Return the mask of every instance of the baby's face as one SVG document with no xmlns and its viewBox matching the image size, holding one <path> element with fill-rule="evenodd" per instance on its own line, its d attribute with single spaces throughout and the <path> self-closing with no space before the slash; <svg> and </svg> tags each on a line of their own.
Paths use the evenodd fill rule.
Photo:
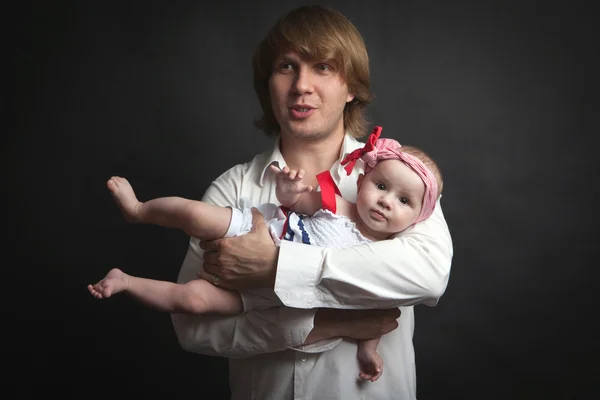
<svg viewBox="0 0 600 400">
<path fill-rule="evenodd" d="M 395 233 L 402 231 L 415 222 L 421 211 L 425 187 L 420 177 L 409 167 L 399 160 L 386 160 L 378 162 L 375 167 L 359 181 L 357 201 L 357 212 L 363 226 L 369 230 L 371 236 L 381 239 L 385 239 Z"/>
</svg>

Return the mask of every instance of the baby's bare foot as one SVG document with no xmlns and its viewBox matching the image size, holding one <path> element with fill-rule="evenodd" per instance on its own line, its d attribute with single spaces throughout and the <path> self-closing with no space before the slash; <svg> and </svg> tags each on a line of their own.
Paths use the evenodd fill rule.
<svg viewBox="0 0 600 400">
<path fill-rule="evenodd" d="M 125 178 L 114 176 L 107 181 L 107 186 L 124 217 L 129 222 L 139 222 L 138 213 L 138 209 L 141 204 L 138 200 L 129 182 Z"/>
<path fill-rule="evenodd" d="M 89 292 L 95 297 L 99 299 L 108 298 L 112 295 L 123 291 L 127 289 L 129 284 L 129 276 L 118 269 L 114 268 L 106 275 L 104 279 L 93 285 L 88 285 Z"/>
</svg>

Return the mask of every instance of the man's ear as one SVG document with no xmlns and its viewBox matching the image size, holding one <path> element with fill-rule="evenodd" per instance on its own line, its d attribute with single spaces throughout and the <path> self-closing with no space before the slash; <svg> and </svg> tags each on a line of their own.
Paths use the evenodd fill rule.
<svg viewBox="0 0 600 400">
<path fill-rule="evenodd" d="M 346 103 L 348 103 L 352 101 L 353 99 L 354 101 L 355 95 L 353 93 L 349 93 L 347 97 Z"/>
<path fill-rule="evenodd" d="M 357 192 L 360 192 L 361 187 L 363 182 L 364 174 L 362 173 L 360 173 L 357 182 Z"/>
</svg>

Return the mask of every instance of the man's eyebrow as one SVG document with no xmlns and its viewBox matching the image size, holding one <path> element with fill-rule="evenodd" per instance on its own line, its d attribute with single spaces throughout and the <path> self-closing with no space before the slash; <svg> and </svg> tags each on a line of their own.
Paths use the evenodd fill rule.
<svg viewBox="0 0 600 400">
<path fill-rule="evenodd" d="M 278 65 L 284 63 L 296 64 L 297 62 L 297 61 L 288 56 L 284 55 L 282 55 L 274 59 L 273 63 L 274 65 Z"/>
<path fill-rule="evenodd" d="M 292 52 L 281 52 L 277 58 L 282 59 L 292 60 L 298 57 Z"/>
</svg>

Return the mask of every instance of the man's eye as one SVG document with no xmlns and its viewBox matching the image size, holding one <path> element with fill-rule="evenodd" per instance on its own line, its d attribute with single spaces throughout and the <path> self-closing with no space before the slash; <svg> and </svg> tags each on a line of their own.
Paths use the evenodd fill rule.
<svg viewBox="0 0 600 400">
<path fill-rule="evenodd" d="M 376 185 L 379 190 L 385 190 L 386 188 L 384 184 L 380 183 L 376 184 Z"/>
<path fill-rule="evenodd" d="M 279 69 L 282 70 L 291 70 L 293 67 L 291 63 L 286 62 L 284 63 L 279 64 Z"/>
<path fill-rule="evenodd" d="M 320 63 L 316 67 L 317 69 L 321 71 L 326 71 L 331 69 L 329 65 Z"/>
<path fill-rule="evenodd" d="M 399 200 L 402 204 L 408 204 L 409 202 L 408 198 L 404 197 L 400 197 Z"/>
</svg>

